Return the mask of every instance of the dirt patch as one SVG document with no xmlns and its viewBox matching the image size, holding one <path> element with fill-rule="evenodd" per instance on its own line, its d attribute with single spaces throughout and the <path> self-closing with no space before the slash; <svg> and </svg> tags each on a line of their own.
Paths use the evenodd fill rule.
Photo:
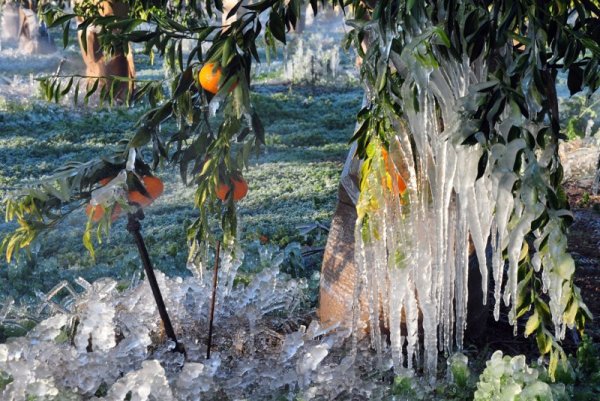
<svg viewBox="0 0 600 401">
<path fill-rule="evenodd" d="M 581 289 L 583 299 L 596 319 L 587 324 L 587 332 L 596 342 L 600 342 L 600 196 L 591 195 L 591 180 L 582 180 L 567 183 L 565 187 L 575 219 L 569 231 L 568 244 L 569 250 L 576 262 L 575 284 Z"/>
</svg>

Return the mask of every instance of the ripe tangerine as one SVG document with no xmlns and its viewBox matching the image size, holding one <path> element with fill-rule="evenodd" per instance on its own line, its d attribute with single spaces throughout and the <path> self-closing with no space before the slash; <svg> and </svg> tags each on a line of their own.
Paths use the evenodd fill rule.
<svg viewBox="0 0 600 401">
<path fill-rule="evenodd" d="M 108 184 L 114 177 L 106 177 L 101 179 L 97 182 L 102 186 L 104 186 Z"/>
<path fill-rule="evenodd" d="M 247 195 L 248 189 L 248 184 L 244 179 L 240 177 L 241 178 L 231 178 L 231 182 L 233 185 L 233 200 L 238 201 L 242 199 Z M 217 187 L 216 192 L 217 198 L 223 201 L 226 200 L 231 190 L 231 186 L 225 183 L 220 182 Z"/>
<path fill-rule="evenodd" d="M 86 207 L 86 215 L 89 216 L 91 215 L 93 210 L 92 222 L 96 223 L 99 222 L 103 217 L 105 213 L 105 208 L 101 205 L 92 206 L 90 203 Z M 111 216 L 111 221 L 114 222 L 119 216 L 122 210 L 122 208 L 117 203 L 113 209 Z"/>
<path fill-rule="evenodd" d="M 149 195 L 149 197 L 145 195 L 138 191 L 129 191 L 128 196 L 129 202 L 136 203 L 142 207 L 145 207 L 149 205 L 158 197 L 163 193 L 164 189 L 164 185 L 162 181 L 158 178 L 153 176 L 144 176 L 142 179 L 145 188 Z"/>
<path fill-rule="evenodd" d="M 388 151 L 384 148 L 382 148 L 382 155 L 387 174 L 386 184 L 387 188 L 391 191 L 393 190 L 392 177 L 396 177 L 398 192 L 396 195 L 402 195 L 406 190 L 406 184 L 404 180 L 400 174 L 396 170 L 393 163 L 389 158 Z"/>
<path fill-rule="evenodd" d="M 95 223 L 99 222 L 102 218 L 103 217 L 105 212 L 105 208 L 101 205 L 92 206 L 91 204 L 87 204 L 85 212 L 88 217 L 92 214 L 92 221 Z"/>
<path fill-rule="evenodd" d="M 221 67 L 217 64 L 213 62 L 209 62 L 204 65 L 201 69 L 198 76 L 199 82 L 203 89 L 213 94 L 217 93 L 219 88 L 219 84 L 221 77 L 222 72 Z"/>
</svg>

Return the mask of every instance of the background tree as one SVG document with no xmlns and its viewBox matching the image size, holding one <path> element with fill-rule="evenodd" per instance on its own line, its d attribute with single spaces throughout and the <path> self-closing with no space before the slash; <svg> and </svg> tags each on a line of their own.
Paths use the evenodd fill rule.
<svg viewBox="0 0 600 401">
<path fill-rule="evenodd" d="M 542 355 L 549 353 L 551 373 L 565 357 L 559 342 L 568 327 L 582 328 L 589 315 L 573 282 L 574 263 L 566 251 L 565 232 L 571 219 L 561 187 L 562 170 L 557 152 L 560 133 L 556 84 L 559 71 L 566 72 L 570 93 L 598 88 L 600 9 L 590 0 L 573 1 L 409 1 L 367 2 L 358 1 L 336 2 L 353 14 L 347 45 L 353 44 L 363 59 L 361 75 L 367 90 L 367 104 L 358 115 L 359 126 L 354 137 L 358 157 L 363 160 L 358 207 L 358 241 L 369 246 L 381 244 L 379 233 L 399 233 L 383 225 L 382 210 L 393 214 L 392 222 L 419 221 L 413 218 L 433 203 L 438 224 L 434 224 L 437 261 L 449 249 L 466 256 L 471 232 L 486 284 L 485 252 L 487 237 L 491 237 L 497 272 L 503 272 L 503 260 L 508 260 L 508 283 L 504 290 L 504 300 L 511 303 L 510 321 L 527 317 L 526 334 L 535 334 Z M 161 83 L 147 83 L 139 88 L 136 99 L 147 95 L 153 108 L 140 120 L 135 136 L 123 140 L 122 149 L 110 158 L 65 166 L 56 176 L 36 188 L 29 188 L 7 200 L 7 219 L 17 219 L 21 226 L 1 243 L 9 260 L 15 249 L 26 247 L 40 231 L 56 225 L 64 216 L 90 199 L 99 185 L 98 181 L 123 169 L 130 149 L 152 148 L 152 160 L 143 160 L 137 152 L 136 170 L 155 169 L 163 161 L 179 165 L 182 181 L 196 185 L 195 205 L 201 214 L 187 229 L 192 255 L 201 254 L 204 246 L 220 235 L 209 218 L 218 216 L 225 242 L 232 242 L 236 228 L 235 201 L 231 193 L 224 204 L 215 197 L 220 182 L 231 187 L 247 165 L 249 155 L 265 141 L 261 122 L 251 106 L 249 94 L 252 60 L 259 61 L 256 41 L 263 37 L 268 49 L 286 42 L 286 32 L 296 25 L 303 1 L 264 0 L 247 6 L 239 2 L 227 13 L 240 15 L 227 26 L 211 25 L 210 18 L 223 7 L 221 1 L 171 2 L 137 0 L 131 2 L 128 16 L 89 16 L 77 29 L 93 24 L 101 28 L 98 37 L 102 47 L 143 42 L 146 52 L 163 54 L 172 74 L 169 94 L 163 101 Z M 433 316 L 453 316 L 450 293 L 458 293 L 460 280 L 451 278 L 444 291 L 434 294 L 445 303 L 429 305 L 419 297 L 421 309 Z M 195 77 L 202 64 L 214 62 L 213 72 L 221 72 L 216 95 L 199 90 Z M 452 206 L 457 214 L 472 195 L 490 195 L 485 223 L 480 209 L 476 218 L 445 213 Z M 371 304 L 371 327 L 377 342 L 379 295 L 372 283 L 382 282 L 363 269 Z M 430 327 L 425 327 L 426 368 L 435 369 L 434 353 L 440 341 L 448 349 L 451 335 L 438 339 Z M 436 157 L 452 153 L 460 154 L 462 181 L 451 180 L 446 159 Z M 52 6 L 45 12 L 50 25 L 67 27 L 72 16 Z M 450 219 L 466 222 L 452 246 L 441 242 Z M 57 99 L 68 90 L 60 80 L 50 79 L 44 82 L 48 97 Z M 130 173 L 122 186 L 143 189 L 138 177 Z M 397 253 L 379 254 L 383 268 L 396 260 Z M 160 125 L 168 120 L 177 122 L 176 132 L 163 132 Z M 117 192 L 102 201 L 112 208 L 120 199 Z M 182 42 L 190 39 L 196 44 L 185 58 Z M 110 225 L 110 212 L 98 224 L 98 233 Z M 215 129 L 212 113 L 222 110 L 222 120 Z M 493 190 L 474 189 L 478 182 L 488 182 Z M 91 249 L 90 223 L 84 240 Z M 361 45 L 365 37 L 371 45 L 363 52 Z M 464 308 L 464 298 L 457 298 L 458 309 Z M 395 236 L 394 244 L 410 244 Z M 502 286 L 502 277 L 495 277 L 497 288 Z M 392 346 L 397 348 L 401 338 L 392 339 Z M 316 13 L 319 1 L 309 1 Z M 407 186 L 401 190 L 397 174 Z M 462 336 L 460 318 L 456 337 Z M 434 142 L 430 133 L 442 134 Z M 408 345 L 415 348 L 414 335 Z"/>
</svg>

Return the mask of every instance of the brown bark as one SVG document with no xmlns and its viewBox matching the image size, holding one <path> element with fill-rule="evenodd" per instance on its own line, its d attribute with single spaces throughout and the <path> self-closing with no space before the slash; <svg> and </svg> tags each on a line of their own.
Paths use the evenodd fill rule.
<svg viewBox="0 0 600 401">
<path fill-rule="evenodd" d="M 104 77 L 102 81 L 102 85 L 112 85 L 111 76 L 130 79 L 128 82 L 122 82 L 116 85 L 114 92 L 114 98 L 121 101 L 125 101 L 128 95 L 132 93 L 134 89 L 135 67 L 132 50 L 130 45 L 126 54 L 124 49 L 117 49 L 111 56 L 104 54 L 99 42 L 98 35 L 93 26 L 89 26 L 85 31 L 79 31 L 78 36 L 83 60 L 86 66 L 86 75 L 90 77 Z M 129 10 L 127 4 L 121 2 L 104 1 L 100 3 L 100 16 L 127 16 Z M 84 48 L 82 38 L 85 33 L 87 46 Z M 80 23 L 84 20 L 78 16 L 77 21 Z"/>
<path fill-rule="evenodd" d="M 346 327 L 351 327 L 353 314 L 352 309 L 353 300 L 358 279 L 358 270 L 354 258 L 354 230 L 357 217 L 356 208 L 344 187 L 340 184 L 338 192 L 339 200 L 332 221 L 324 254 L 321 272 L 318 315 L 319 319 L 326 325 L 340 324 Z M 360 321 L 364 323 L 368 322 L 368 309 L 363 296 L 360 300 Z"/>
<path fill-rule="evenodd" d="M 54 52 L 56 48 L 45 27 L 38 18 L 36 7 L 34 3 L 18 7 L 18 16 L 17 29 L 15 39 L 17 39 L 20 52 L 27 54 L 45 54 Z M 5 8 L 10 13 L 11 9 Z"/>
</svg>

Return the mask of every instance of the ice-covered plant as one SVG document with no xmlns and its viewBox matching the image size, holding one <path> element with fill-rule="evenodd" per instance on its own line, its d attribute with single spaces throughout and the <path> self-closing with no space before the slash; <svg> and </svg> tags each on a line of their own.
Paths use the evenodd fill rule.
<svg viewBox="0 0 600 401">
<path fill-rule="evenodd" d="M 526 401 L 555 401 L 568 399 L 563 384 L 550 384 L 542 380 L 539 371 L 543 369 L 528 366 L 524 355 L 519 355 L 514 357 L 504 356 L 501 351 L 496 351 L 486 364 L 486 368 L 480 376 L 474 396 L 474 401 L 499 401 L 503 400 Z"/>
<path fill-rule="evenodd" d="M 297 39 L 297 46 L 290 56 L 285 67 L 287 78 L 295 82 L 308 82 L 314 84 L 329 79 L 335 79 L 340 61 L 340 51 L 339 44 L 334 42 L 333 38 L 324 36 L 323 32 L 314 34 L 305 34 Z"/>
<path fill-rule="evenodd" d="M 554 374 L 560 359 L 567 359 L 559 343 L 568 328 L 582 328 L 590 316 L 573 281 L 575 263 L 567 251 L 566 230 L 571 218 L 561 184 L 563 172 L 556 148 L 562 134 L 555 80 L 559 71 L 566 72 L 571 94 L 600 85 L 600 9 L 595 1 L 540 0 L 328 1 L 309 0 L 315 13 L 322 2 L 351 6 L 349 41 L 363 59 L 361 74 L 367 93 L 366 107 L 358 113 L 359 125 L 353 140 L 363 161 L 357 242 L 361 275 L 371 313 L 372 340 L 379 351 L 383 350 L 379 326 L 380 310 L 387 317 L 395 368 L 423 360 L 426 373 L 436 374 L 438 350 L 452 351 L 454 338 L 460 349 L 466 321 L 469 237 L 476 250 L 486 295 L 488 278 L 486 247 L 491 245 L 497 319 L 501 300 L 510 307 L 509 319 L 516 329 L 518 319 L 527 319 L 525 335 L 535 335 L 541 354 L 550 354 L 550 374 Z M 250 153 L 264 142 L 264 129 L 249 99 L 252 62 L 260 60 L 256 41 L 263 38 L 269 46 L 286 43 L 286 32 L 296 25 L 304 0 L 265 0 L 254 3 L 232 2 L 224 9 L 222 0 L 196 1 L 132 0 L 127 17 L 87 15 L 79 30 L 95 24 L 103 49 L 133 41 L 145 45 L 145 52 L 162 54 L 173 72 L 169 97 L 160 100 L 162 83 L 141 86 L 137 95 L 147 94 L 153 107 L 139 122 L 134 136 L 124 138 L 123 145 L 112 158 L 66 165 L 59 175 L 8 200 L 7 217 L 18 221 L 20 227 L 0 245 L 9 254 L 30 244 L 41 230 L 52 227 L 67 214 L 87 201 L 108 169 L 121 168 L 130 149 L 146 150 L 152 156 L 138 165 L 156 168 L 166 161 L 178 165 L 183 181 L 197 186 L 194 201 L 200 215 L 187 229 L 193 253 L 199 241 L 213 240 L 216 234 L 210 218 L 218 217 L 225 236 L 234 237 L 237 218 L 233 201 L 217 202 L 215 187 L 224 177 L 247 166 Z M 214 97 L 195 82 L 198 70 L 209 61 L 222 67 L 219 90 Z M 67 41 L 72 14 L 53 6 L 46 13 L 49 25 L 63 27 Z M 47 97 L 57 99 L 73 86 L 72 80 L 65 86 L 51 77 L 44 85 Z M 224 24 L 215 22 L 215 9 L 232 18 Z M 197 45 L 184 57 L 182 41 L 193 40 Z M 423 348 L 418 343 L 420 314 L 424 336 Z M 402 316 L 406 316 L 407 335 L 400 331 Z M 221 110 L 218 126 L 210 116 Z M 176 128 L 161 129 L 170 121 Z M 385 162 L 382 149 L 390 156 Z M 504 263 L 509 267 L 505 278 Z"/>
<path fill-rule="evenodd" d="M 482 278 L 483 303 L 488 292 L 488 262 L 492 267 L 495 300 L 494 315 L 498 320 L 501 302 L 510 307 L 509 320 L 517 332 L 517 319 L 526 319 L 525 336 L 535 335 L 541 354 L 550 354 L 550 375 L 554 375 L 560 360 L 567 361 L 560 343 L 569 327 L 581 329 L 590 316 L 573 281 L 575 262 L 567 251 L 566 232 L 572 218 L 561 183 L 563 171 L 558 155 L 558 140 L 564 137 L 564 127 L 560 126 L 556 80 L 559 71 L 567 72 L 570 94 L 599 87 L 600 40 L 591 33 L 600 27 L 600 11 L 594 2 L 491 1 L 374 2 L 360 11 L 378 20 L 376 25 L 356 17 L 350 35 L 363 59 L 361 74 L 367 88 L 367 105 L 358 113 L 359 124 L 354 139 L 363 162 L 356 236 L 359 264 L 369 307 L 375 347 L 382 350 L 378 329 L 381 310 L 390 328 L 391 345 L 397 366 L 418 362 L 423 349 L 425 370 L 432 373 L 437 369 L 438 348 L 452 352 L 454 338 L 460 349 L 466 323 L 467 283 L 469 272 L 469 243 L 475 248 Z M 419 348 L 418 337 L 421 316 L 425 347 Z M 399 328 L 405 317 L 407 334 Z"/>
</svg>

